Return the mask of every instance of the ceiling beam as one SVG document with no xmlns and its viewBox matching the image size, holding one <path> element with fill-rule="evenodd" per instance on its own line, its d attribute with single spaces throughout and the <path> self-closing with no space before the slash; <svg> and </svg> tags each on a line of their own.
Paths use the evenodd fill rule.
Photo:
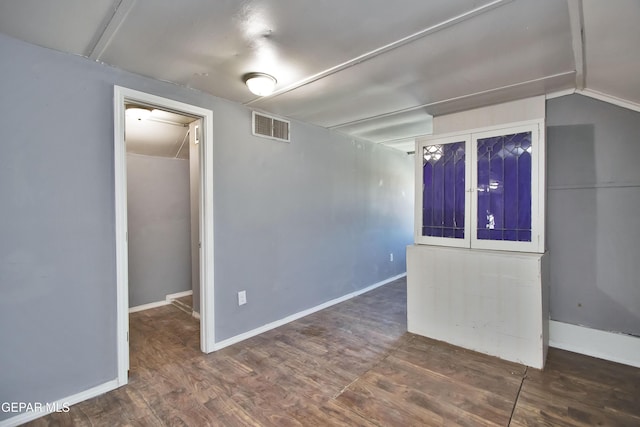
<svg viewBox="0 0 640 427">
<path fill-rule="evenodd" d="M 320 72 L 280 89 L 265 97 L 259 97 L 244 104 L 249 105 L 267 98 L 272 98 L 299 88 L 371 59 L 380 55 L 447 28 L 476 16 L 487 12 L 496 8 L 512 2 L 514 0 L 496 0 L 453 17 L 405 37 L 351 59 L 335 66 Z"/>
<path fill-rule="evenodd" d="M 581 0 L 568 0 L 568 4 L 571 30 L 572 42 L 576 73 L 576 89 L 581 90 L 585 88 L 586 84 L 585 51 L 583 5 Z"/>
<path fill-rule="evenodd" d="M 577 91 L 573 88 L 569 88 L 571 89 L 567 89 L 554 92 L 548 93 L 545 95 L 545 99 L 548 100 L 557 98 L 574 94 Z"/>
<path fill-rule="evenodd" d="M 526 88 L 527 86 L 566 76 L 572 75 L 576 72 L 574 70 L 565 72 L 508 85 L 477 92 L 447 99 L 418 105 L 381 114 L 354 120 L 338 124 L 327 126 L 328 129 L 338 129 L 342 127 L 350 126 L 366 122 L 409 112 L 420 109 L 424 109 L 428 114 L 428 109 L 434 107 L 444 105 L 451 102 L 463 100 L 485 95 L 489 95 L 493 93 L 498 93 L 502 91 L 520 88 Z"/>
<path fill-rule="evenodd" d="M 102 55 L 132 9 L 136 1 L 137 0 L 120 0 L 116 7 L 112 16 L 102 32 L 95 40 L 88 52 L 87 57 L 93 60 L 99 61 Z"/>
<path fill-rule="evenodd" d="M 152 117 L 147 118 L 147 121 L 151 121 L 170 125 L 182 127 L 189 127 L 189 123 L 184 123 L 172 121 L 170 120 Z"/>
<path fill-rule="evenodd" d="M 433 104 L 434 103 L 429 103 L 401 109 L 376 115 L 362 118 L 329 126 L 326 127 L 329 129 L 337 129 L 343 127 L 356 125 L 367 122 L 381 119 L 393 116 L 410 112 L 420 109 L 425 108 Z"/>
<path fill-rule="evenodd" d="M 635 102 L 617 97 L 610 95 L 591 89 L 586 89 L 582 90 L 577 90 L 576 93 L 586 96 L 618 106 L 624 108 L 628 109 L 633 111 L 640 112 L 640 104 Z"/>
</svg>

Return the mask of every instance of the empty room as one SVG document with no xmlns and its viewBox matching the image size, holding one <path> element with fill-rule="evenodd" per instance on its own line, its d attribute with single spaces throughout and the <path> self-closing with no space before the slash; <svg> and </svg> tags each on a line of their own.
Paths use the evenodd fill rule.
<svg viewBox="0 0 640 427">
<path fill-rule="evenodd" d="M 640 425 L 640 167 L 640 26 L 640 3 L 636 0 L 494 0 L 380 1 L 32 0 L 0 1 L 0 427 L 24 425 L 259 426 Z"/>
</svg>

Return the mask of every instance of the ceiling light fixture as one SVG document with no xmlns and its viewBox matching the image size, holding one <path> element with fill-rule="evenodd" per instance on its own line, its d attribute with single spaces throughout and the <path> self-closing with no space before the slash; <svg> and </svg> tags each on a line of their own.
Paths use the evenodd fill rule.
<svg viewBox="0 0 640 427">
<path fill-rule="evenodd" d="M 148 119 L 152 112 L 148 109 L 139 107 L 131 106 L 133 107 L 127 107 L 126 110 L 126 116 L 129 118 L 140 121 Z"/>
<path fill-rule="evenodd" d="M 254 94 L 258 96 L 267 96 L 273 93 L 277 80 L 273 76 L 263 73 L 252 72 L 254 73 L 249 73 L 244 76 L 244 81 L 250 91 Z"/>
</svg>

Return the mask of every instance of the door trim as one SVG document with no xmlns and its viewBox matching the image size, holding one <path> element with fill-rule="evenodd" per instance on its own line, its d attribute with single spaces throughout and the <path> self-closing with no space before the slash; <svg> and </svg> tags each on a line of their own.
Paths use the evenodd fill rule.
<svg viewBox="0 0 640 427">
<path fill-rule="evenodd" d="M 215 343 L 214 310 L 214 221 L 213 198 L 213 112 L 210 110 L 116 85 L 114 89 L 114 154 L 115 196 L 115 224 L 117 287 L 117 355 L 118 387 L 128 383 L 129 353 L 128 269 L 126 148 L 124 136 L 125 126 L 125 102 L 136 102 L 150 105 L 201 118 L 203 139 L 200 145 L 200 239 L 202 243 L 200 251 L 200 335 L 201 352 L 208 353 L 213 352 Z"/>
</svg>

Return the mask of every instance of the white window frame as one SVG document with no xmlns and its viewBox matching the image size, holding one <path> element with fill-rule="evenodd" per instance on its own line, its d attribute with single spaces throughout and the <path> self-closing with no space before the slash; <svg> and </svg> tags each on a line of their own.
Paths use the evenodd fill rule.
<svg viewBox="0 0 640 427">
<path fill-rule="evenodd" d="M 421 138 L 416 140 L 415 187 L 415 224 L 414 229 L 415 243 L 453 247 L 464 247 L 474 249 L 499 250 L 520 252 L 545 253 L 545 191 L 546 185 L 545 166 L 546 152 L 544 119 L 527 121 L 501 125 Z M 477 145 L 478 139 L 531 131 L 532 150 L 531 155 L 531 242 L 487 240 L 477 239 L 477 159 Z M 465 230 L 464 239 L 422 236 L 423 173 L 423 147 L 465 141 Z"/>
<path fill-rule="evenodd" d="M 415 152 L 416 166 L 416 173 L 415 220 L 415 242 L 421 244 L 427 244 L 454 247 L 470 247 L 470 216 L 468 211 L 471 203 L 471 171 L 468 166 L 469 158 L 471 151 L 471 139 L 469 134 L 456 134 L 456 135 L 433 138 L 422 139 L 417 143 Z M 459 142 L 465 142 L 465 209 L 464 232 L 464 238 L 455 238 L 428 236 L 422 236 L 422 225 L 423 189 L 424 183 L 422 174 L 424 165 L 423 154 L 424 147 L 436 145 L 444 145 Z"/>
</svg>

